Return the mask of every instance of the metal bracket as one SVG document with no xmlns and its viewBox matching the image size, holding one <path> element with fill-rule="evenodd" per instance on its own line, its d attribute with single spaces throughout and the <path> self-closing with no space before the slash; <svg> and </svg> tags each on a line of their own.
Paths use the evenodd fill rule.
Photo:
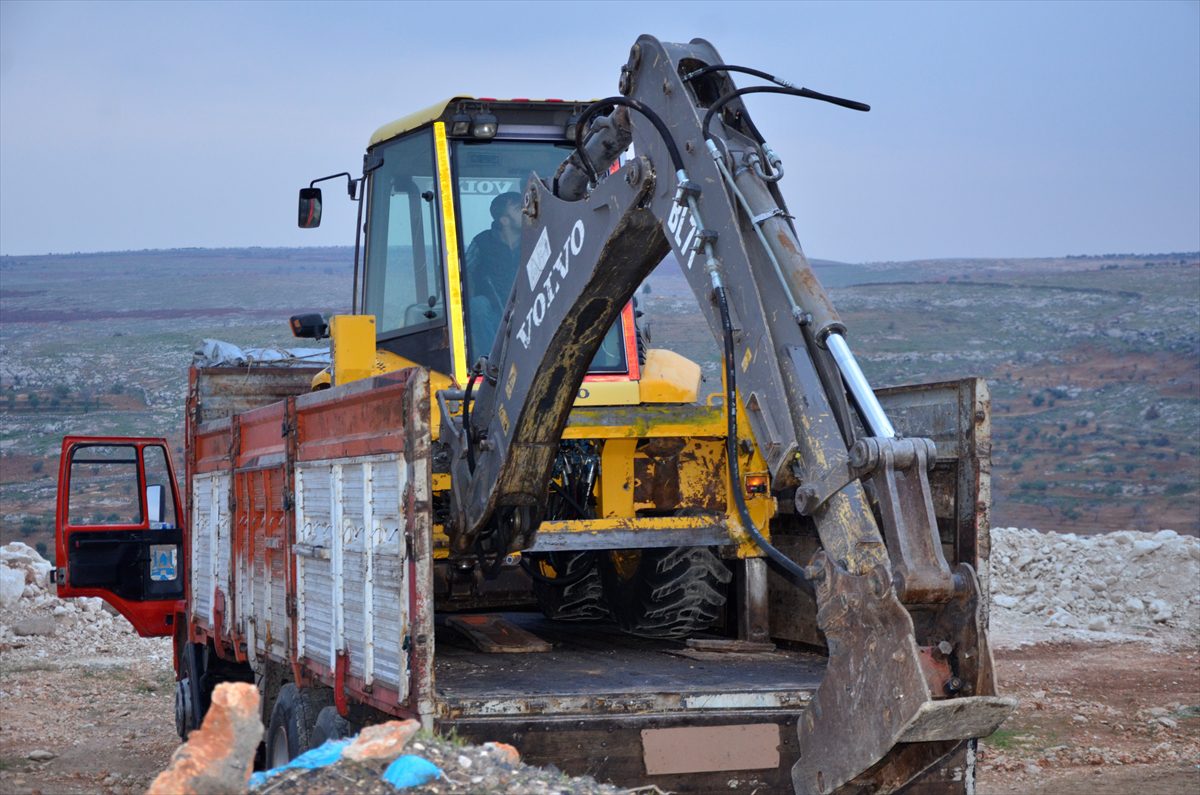
<svg viewBox="0 0 1200 795">
<path fill-rule="evenodd" d="M 781 217 L 789 219 L 794 217 L 785 212 L 782 208 L 777 207 L 769 211 L 756 215 L 751 218 L 752 223 L 759 226 L 774 217 Z"/>
</svg>

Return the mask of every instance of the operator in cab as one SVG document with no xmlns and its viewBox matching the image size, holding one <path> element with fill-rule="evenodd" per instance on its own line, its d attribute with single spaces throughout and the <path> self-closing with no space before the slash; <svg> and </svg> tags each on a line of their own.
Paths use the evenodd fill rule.
<svg viewBox="0 0 1200 795">
<path fill-rule="evenodd" d="M 520 254 L 522 219 L 522 198 L 519 192 L 506 192 L 495 197 L 490 204 L 491 227 L 477 234 L 469 245 L 466 256 L 470 325 L 470 335 L 474 357 L 489 354 L 508 298 L 515 280 Z"/>
</svg>

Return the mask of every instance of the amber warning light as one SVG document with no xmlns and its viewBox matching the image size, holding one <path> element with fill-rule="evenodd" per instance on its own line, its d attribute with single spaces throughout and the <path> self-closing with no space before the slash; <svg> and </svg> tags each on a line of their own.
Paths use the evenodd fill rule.
<svg viewBox="0 0 1200 795">
<path fill-rule="evenodd" d="M 745 491 L 749 494 L 765 494 L 768 489 L 769 477 L 765 474 L 753 474 L 747 476 L 745 480 Z"/>
</svg>

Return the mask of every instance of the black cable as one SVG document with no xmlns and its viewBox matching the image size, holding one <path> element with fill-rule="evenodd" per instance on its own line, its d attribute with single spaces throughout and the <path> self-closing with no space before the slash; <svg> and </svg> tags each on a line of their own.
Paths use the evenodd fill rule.
<svg viewBox="0 0 1200 795">
<path fill-rule="evenodd" d="M 794 84 L 770 74 L 757 69 L 735 65 L 725 64 L 714 64 L 697 69 L 682 76 L 683 82 L 688 82 L 706 74 L 717 71 L 735 72 L 744 73 L 770 81 L 780 86 L 788 88 L 795 88 Z"/>
<path fill-rule="evenodd" d="M 727 414 L 727 438 L 726 443 L 730 485 L 740 518 L 746 530 L 771 561 L 811 595 L 815 592 L 814 584 L 804 568 L 786 556 L 763 537 L 750 515 L 744 499 L 738 461 L 737 442 L 737 415 L 733 332 L 726 295 L 722 285 L 715 289 L 722 322 L 724 349 L 724 363 L 726 392 L 725 399 Z"/>
<path fill-rule="evenodd" d="M 474 371 L 468 375 L 468 382 L 464 394 L 462 409 L 463 428 L 467 438 L 466 450 L 469 472 L 473 475 L 476 465 L 474 453 L 474 436 L 470 423 L 470 402 L 476 375 Z"/>
<path fill-rule="evenodd" d="M 768 93 L 781 94 L 824 101 L 854 110 L 865 112 L 871 110 L 869 105 L 855 101 L 824 94 L 804 88 L 789 88 L 774 86 L 754 86 L 736 90 L 722 96 L 708 108 L 702 124 L 702 135 L 705 140 L 710 139 L 709 130 L 712 117 L 718 112 L 729 102 L 738 97 L 754 93 Z"/>
<path fill-rule="evenodd" d="M 593 166 L 583 149 L 584 134 L 591 119 L 601 111 L 619 105 L 631 108 L 642 114 L 653 124 L 663 140 L 670 156 L 675 172 L 684 170 L 683 162 L 678 149 L 665 123 L 653 110 L 637 100 L 618 96 L 598 100 L 587 107 L 580 116 L 575 130 L 575 148 L 592 184 L 597 183 L 597 175 Z"/>
</svg>

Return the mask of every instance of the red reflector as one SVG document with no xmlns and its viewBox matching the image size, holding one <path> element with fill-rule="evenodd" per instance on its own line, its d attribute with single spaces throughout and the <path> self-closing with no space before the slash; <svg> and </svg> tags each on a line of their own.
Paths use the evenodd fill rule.
<svg viewBox="0 0 1200 795">
<path fill-rule="evenodd" d="M 509 100 L 509 101 L 520 102 L 526 102 L 530 101 L 529 98 L 520 97 L 516 97 Z"/>
<path fill-rule="evenodd" d="M 565 101 L 563 99 L 553 98 L 549 98 L 544 100 L 546 102 L 560 103 Z"/>
<path fill-rule="evenodd" d="M 489 97 L 482 97 L 478 100 L 484 102 L 499 101 L 495 98 Z"/>
<path fill-rule="evenodd" d="M 745 480 L 746 492 L 752 494 L 766 494 L 768 487 L 768 476 L 764 474 L 760 475 L 748 475 Z"/>
</svg>

